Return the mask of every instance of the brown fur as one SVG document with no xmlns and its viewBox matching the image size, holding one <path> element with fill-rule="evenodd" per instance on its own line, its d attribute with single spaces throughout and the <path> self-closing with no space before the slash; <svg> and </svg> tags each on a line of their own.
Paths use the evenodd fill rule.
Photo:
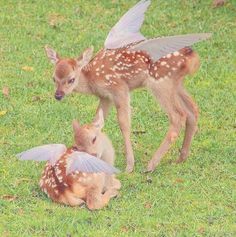
<svg viewBox="0 0 236 237">
<path fill-rule="evenodd" d="M 56 77 L 60 79 L 65 78 L 70 72 L 70 71 L 75 69 L 76 65 L 76 61 L 72 59 L 61 59 L 63 60 L 59 60 L 57 64 L 57 70 L 55 72 Z"/>
<path fill-rule="evenodd" d="M 188 95 L 183 86 L 183 80 L 186 75 L 194 73 L 199 67 L 199 56 L 190 48 L 184 48 L 176 52 L 167 55 L 154 63 L 147 54 L 141 51 L 131 51 L 130 45 L 124 48 L 112 50 L 101 49 L 92 60 L 91 50 L 84 51 L 82 58 L 77 63 L 77 69 L 69 73 L 76 74 L 76 83 L 69 89 L 64 86 L 64 93 L 68 94 L 73 91 L 92 94 L 100 98 L 100 103 L 98 108 L 102 109 L 106 118 L 112 104 L 114 104 L 117 110 L 117 117 L 123 137 L 124 137 L 127 163 L 126 172 L 132 172 L 134 165 L 134 157 L 130 138 L 131 130 L 130 101 L 130 91 L 137 88 L 144 87 L 148 88 L 152 92 L 168 115 L 170 123 L 169 130 L 164 140 L 148 165 L 148 171 L 153 171 L 162 158 L 169 149 L 172 143 L 176 140 L 183 125 L 186 124 L 185 137 L 178 162 L 186 160 L 196 128 L 198 113 L 197 107 L 192 98 Z M 81 67 L 82 63 L 85 66 Z M 55 71 L 58 66 L 56 65 Z"/>
</svg>

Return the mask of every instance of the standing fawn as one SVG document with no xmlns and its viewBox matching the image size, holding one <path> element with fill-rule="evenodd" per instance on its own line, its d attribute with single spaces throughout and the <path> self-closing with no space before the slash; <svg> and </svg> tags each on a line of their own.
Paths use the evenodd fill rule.
<svg viewBox="0 0 236 237">
<path fill-rule="evenodd" d="M 210 34 L 198 34 L 159 38 L 148 40 L 139 32 L 144 18 L 144 14 L 151 1 L 142 0 L 125 14 L 115 26 L 111 30 L 105 42 L 105 48 L 100 50 L 93 58 L 93 48 L 87 48 L 80 57 L 74 59 L 70 58 L 62 58 L 52 49 L 46 46 L 45 48 L 48 57 L 55 66 L 53 77 L 56 87 L 55 98 L 60 101 L 64 96 L 74 92 L 80 92 L 95 95 L 101 100 L 97 111 L 102 108 L 105 118 L 112 104 L 116 105 L 117 117 L 125 143 L 126 159 L 127 161 L 126 172 L 132 172 L 134 165 L 134 158 L 130 136 L 131 132 L 130 97 L 130 91 L 137 88 L 144 87 L 148 88 L 158 100 L 162 107 L 168 115 L 170 124 L 168 132 L 164 140 L 150 161 L 147 168 L 148 171 L 153 171 L 178 136 L 181 128 L 184 123 L 186 127 L 185 135 L 178 163 L 187 159 L 192 139 L 197 128 L 198 109 L 196 105 L 184 88 L 183 81 L 186 75 L 195 73 L 199 67 L 199 57 L 191 48 L 187 47 L 197 42 L 208 38 Z"/>
<path fill-rule="evenodd" d="M 73 121 L 73 125 L 75 136 L 75 144 L 73 148 L 67 149 L 63 144 L 52 144 L 34 148 L 18 155 L 23 160 L 48 160 L 41 177 L 40 182 L 40 187 L 53 201 L 72 206 L 82 205 L 82 204 L 86 203 L 88 208 L 92 210 L 102 208 L 108 204 L 109 200 L 117 195 L 121 185 L 119 180 L 115 178 L 116 169 L 111 166 L 114 161 L 114 150 L 110 141 L 101 131 L 103 124 L 103 118 L 99 117 L 99 119 L 90 125 L 79 126 L 78 122 Z M 105 160 L 106 162 L 102 161 L 98 158 Z"/>
</svg>

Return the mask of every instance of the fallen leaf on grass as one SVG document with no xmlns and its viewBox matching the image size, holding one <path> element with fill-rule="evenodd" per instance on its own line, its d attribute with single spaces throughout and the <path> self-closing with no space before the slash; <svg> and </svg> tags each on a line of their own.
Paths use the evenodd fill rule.
<svg viewBox="0 0 236 237">
<path fill-rule="evenodd" d="M 31 88 L 35 86 L 33 82 L 29 82 L 25 85 L 29 88 Z"/>
<path fill-rule="evenodd" d="M 15 186 L 17 186 L 21 183 L 23 182 L 27 182 L 31 180 L 32 179 L 26 178 L 19 178 L 21 179 L 18 178 L 14 183 Z"/>
<path fill-rule="evenodd" d="M 32 102 L 40 101 L 41 99 L 41 97 L 39 96 L 33 96 L 32 98 Z"/>
<path fill-rule="evenodd" d="M 34 68 L 29 66 L 24 66 L 23 65 L 22 70 L 27 71 L 27 72 L 34 71 Z"/>
<path fill-rule="evenodd" d="M 134 133 L 132 134 L 137 134 L 137 135 L 141 134 L 145 134 L 147 132 L 143 130 L 144 131 L 140 130 L 141 131 L 137 130 L 132 132 Z"/>
<path fill-rule="evenodd" d="M 152 204 L 148 202 L 147 203 L 146 202 L 144 206 L 147 210 L 148 209 L 152 208 Z"/>
<path fill-rule="evenodd" d="M 122 228 L 121 226 L 121 231 L 126 233 L 127 232 L 129 231 L 128 227 L 124 226 Z"/>
<path fill-rule="evenodd" d="M 9 201 L 13 201 L 17 199 L 17 196 L 11 195 L 3 195 L 2 194 L 1 199 Z"/>
<path fill-rule="evenodd" d="M 205 230 L 205 228 L 204 227 L 200 227 L 197 232 L 200 234 L 204 234 Z"/>
<path fill-rule="evenodd" d="M 5 86 L 4 86 L 2 90 L 2 92 L 5 97 L 9 97 L 9 88 Z"/>
<path fill-rule="evenodd" d="M 4 231 L 3 233 L 3 237 L 10 237 L 11 235 L 9 231 Z"/>
<path fill-rule="evenodd" d="M 183 183 L 184 181 L 184 180 L 180 178 L 176 178 L 178 179 L 175 179 L 174 183 Z"/>
<path fill-rule="evenodd" d="M 4 116 L 7 112 L 5 109 L 4 111 L 0 111 L 0 116 Z"/>
<path fill-rule="evenodd" d="M 226 2 L 226 0 L 214 0 L 213 3 L 212 3 L 214 8 L 220 7 L 224 5 Z"/>
<path fill-rule="evenodd" d="M 51 27 L 55 28 L 57 27 L 65 21 L 65 18 L 59 14 L 55 13 L 54 13 L 50 15 L 49 14 L 48 23 Z"/>
<path fill-rule="evenodd" d="M 21 207 L 18 211 L 18 212 L 19 215 L 23 215 L 24 213 L 24 211 Z"/>
</svg>

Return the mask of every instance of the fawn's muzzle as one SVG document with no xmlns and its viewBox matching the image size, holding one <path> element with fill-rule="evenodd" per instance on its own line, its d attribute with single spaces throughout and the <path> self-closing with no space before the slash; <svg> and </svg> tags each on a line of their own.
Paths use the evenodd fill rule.
<svg viewBox="0 0 236 237">
<path fill-rule="evenodd" d="M 65 95 L 64 92 L 60 91 L 56 91 L 55 96 L 56 101 L 57 100 L 61 100 L 64 96 Z"/>
</svg>

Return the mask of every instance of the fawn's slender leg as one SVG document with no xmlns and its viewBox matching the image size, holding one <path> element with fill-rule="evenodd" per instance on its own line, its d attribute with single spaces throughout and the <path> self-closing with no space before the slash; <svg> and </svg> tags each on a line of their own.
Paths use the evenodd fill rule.
<svg viewBox="0 0 236 237">
<path fill-rule="evenodd" d="M 96 112 L 96 117 L 100 108 L 101 110 L 102 108 L 103 112 L 103 113 L 104 118 L 105 120 L 108 115 L 110 109 L 112 105 L 112 101 L 110 99 L 104 98 L 100 98 L 100 102 Z"/>
<path fill-rule="evenodd" d="M 66 191 L 63 196 L 60 197 L 60 202 L 61 202 L 68 205 L 73 206 L 80 206 L 84 204 L 85 202 L 81 199 L 74 193 L 69 191 Z"/>
<path fill-rule="evenodd" d="M 120 128 L 125 142 L 126 160 L 127 161 L 126 172 L 130 173 L 133 171 L 134 165 L 134 157 L 131 140 L 130 135 L 131 137 L 131 115 L 130 102 L 130 98 L 129 93 L 123 93 L 122 95 L 120 94 L 118 99 L 114 101 L 117 111 L 117 116 Z"/>
<path fill-rule="evenodd" d="M 151 88 L 154 94 L 158 99 L 161 105 L 168 115 L 170 124 L 169 129 L 166 136 L 161 144 L 155 153 L 153 157 L 149 162 L 148 166 L 147 171 L 153 171 L 155 168 L 160 162 L 162 157 L 164 156 L 171 146 L 175 141 L 178 136 L 182 126 L 183 121 L 186 119 L 186 115 L 184 110 L 181 106 L 181 104 L 178 97 L 175 86 L 173 85 L 171 81 L 164 81 L 162 85 L 156 86 Z"/>
<path fill-rule="evenodd" d="M 179 96 L 186 110 L 187 114 L 186 123 L 186 127 L 184 139 L 179 158 L 176 162 L 178 163 L 182 162 L 186 160 L 189 154 L 189 152 L 192 140 L 197 129 L 198 109 L 196 104 L 183 88 L 182 87 L 179 91 Z"/>
</svg>

